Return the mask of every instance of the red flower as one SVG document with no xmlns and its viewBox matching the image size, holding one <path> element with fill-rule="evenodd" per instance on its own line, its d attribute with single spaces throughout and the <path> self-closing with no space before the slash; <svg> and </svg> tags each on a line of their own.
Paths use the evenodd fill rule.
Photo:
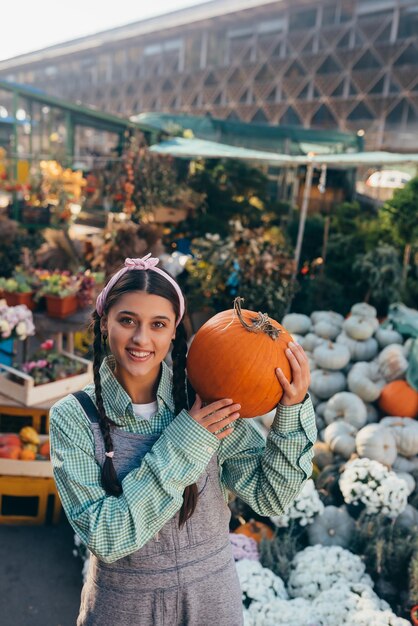
<svg viewBox="0 0 418 626">
<path fill-rule="evenodd" d="M 41 349 L 46 350 L 52 350 L 54 345 L 54 340 L 50 339 L 48 339 L 41 344 Z"/>
</svg>

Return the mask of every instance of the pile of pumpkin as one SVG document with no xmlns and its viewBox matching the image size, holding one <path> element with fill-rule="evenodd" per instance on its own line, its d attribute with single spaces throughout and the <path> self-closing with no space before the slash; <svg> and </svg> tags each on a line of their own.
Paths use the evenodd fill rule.
<svg viewBox="0 0 418 626">
<path fill-rule="evenodd" d="M 334 312 L 314 312 L 310 317 L 297 314 L 288 314 L 282 322 L 308 354 L 311 366 L 311 381 L 310 392 L 315 409 L 320 440 L 316 445 L 316 463 L 320 470 L 329 456 L 325 453 L 332 452 L 346 460 L 355 455 L 378 461 L 403 475 L 408 481 L 408 472 L 418 468 L 418 423 L 414 420 L 418 415 L 418 392 L 410 386 L 405 379 L 408 368 L 408 358 L 414 339 L 410 338 L 406 340 L 394 329 L 380 324 L 373 307 L 365 303 L 353 305 L 349 317 L 345 318 Z"/>
<path fill-rule="evenodd" d="M 33 427 L 25 426 L 20 430 L 19 434 L 6 434 L 0 435 L 0 458 L 7 459 L 27 461 L 40 460 L 46 460 L 50 459 L 50 454 L 49 439 L 42 442 L 39 435 Z"/>
</svg>

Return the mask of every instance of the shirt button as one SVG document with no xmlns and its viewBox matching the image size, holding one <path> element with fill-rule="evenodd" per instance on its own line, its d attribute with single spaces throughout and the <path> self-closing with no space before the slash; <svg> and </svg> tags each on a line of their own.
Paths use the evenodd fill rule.
<svg viewBox="0 0 418 626">
<path fill-rule="evenodd" d="M 214 448 L 213 448 L 210 446 L 206 446 L 206 451 L 212 453 L 214 452 Z"/>
</svg>

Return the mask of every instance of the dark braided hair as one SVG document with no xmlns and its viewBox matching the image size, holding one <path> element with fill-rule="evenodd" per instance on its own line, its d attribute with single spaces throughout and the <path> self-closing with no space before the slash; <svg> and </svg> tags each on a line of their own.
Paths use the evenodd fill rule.
<svg viewBox="0 0 418 626">
<path fill-rule="evenodd" d="M 169 300 L 172 305 L 177 319 L 180 311 L 178 296 L 173 286 L 164 277 L 153 271 L 141 270 L 132 270 L 125 273 L 121 277 L 108 293 L 105 304 L 103 314 L 107 315 L 111 307 L 115 304 L 119 297 L 131 291 L 143 291 L 147 293 L 161 296 Z M 187 338 L 184 325 L 181 321 L 177 327 L 172 349 L 173 371 L 173 396 L 176 416 L 184 409 L 190 408 L 194 401 L 195 393 L 186 379 Z M 94 310 L 92 323 L 94 334 L 93 349 L 94 353 L 93 362 L 93 367 L 96 402 L 100 417 L 100 426 L 105 446 L 105 452 L 113 452 L 113 445 L 111 431 L 115 424 L 106 414 L 103 402 L 100 374 L 100 366 L 105 353 L 106 340 L 101 329 L 101 316 Z M 102 470 L 101 479 L 103 488 L 110 495 L 118 497 L 123 491 L 115 470 L 112 458 L 106 455 Z M 197 484 L 185 487 L 182 506 L 180 512 L 179 525 L 181 528 L 193 513 L 197 504 L 198 494 Z"/>
</svg>

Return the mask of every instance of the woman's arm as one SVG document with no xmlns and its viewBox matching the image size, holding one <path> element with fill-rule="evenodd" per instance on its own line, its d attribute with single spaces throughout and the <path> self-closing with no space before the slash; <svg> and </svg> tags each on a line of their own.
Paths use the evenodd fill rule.
<svg viewBox="0 0 418 626">
<path fill-rule="evenodd" d="M 238 420 L 234 433 L 225 439 L 222 443 L 219 456 L 222 467 L 222 478 L 224 485 L 244 500 L 260 515 L 282 515 L 302 488 L 303 484 L 312 473 L 313 444 L 317 435 L 314 410 L 307 391 L 310 383 L 309 363 L 303 349 L 292 341 L 285 352 L 292 369 L 292 382 L 287 380 L 281 370 L 277 370 L 277 377 L 283 388 L 283 396 L 279 405 L 266 443 L 260 434 L 248 420 Z"/>
<path fill-rule="evenodd" d="M 68 520 L 83 542 L 99 558 L 106 562 L 113 562 L 141 548 L 172 518 L 181 507 L 185 487 L 195 482 L 202 473 L 219 444 L 217 437 L 201 426 L 185 411 L 176 416 L 143 459 L 139 468 L 132 471 L 122 481 L 123 493 L 120 497 L 108 496 L 101 485 L 101 469 L 94 456 L 94 439 L 88 422 L 82 412 L 76 399 L 70 396 L 55 405 L 51 411 L 50 435 L 51 441 L 51 456 L 56 484 Z"/>
<path fill-rule="evenodd" d="M 268 516 L 283 514 L 299 492 L 312 471 L 313 445 L 317 436 L 314 411 L 309 395 L 302 403 L 290 406 L 278 405 L 275 417 L 266 441 L 250 420 L 239 419 L 236 423 L 234 433 L 222 441 L 218 454 L 221 467 L 221 479 L 226 487 L 250 505 L 257 514 Z"/>
</svg>

